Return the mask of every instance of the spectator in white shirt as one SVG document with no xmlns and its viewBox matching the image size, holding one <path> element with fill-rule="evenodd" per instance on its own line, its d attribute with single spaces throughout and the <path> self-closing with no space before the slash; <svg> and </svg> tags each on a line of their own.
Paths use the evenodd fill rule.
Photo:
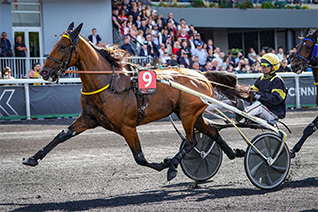
<svg viewBox="0 0 318 212">
<path fill-rule="evenodd" d="M 284 51 L 282 47 L 280 47 L 279 46 L 277 55 L 280 61 L 282 61 L 284 58 Z"/>
</svg>

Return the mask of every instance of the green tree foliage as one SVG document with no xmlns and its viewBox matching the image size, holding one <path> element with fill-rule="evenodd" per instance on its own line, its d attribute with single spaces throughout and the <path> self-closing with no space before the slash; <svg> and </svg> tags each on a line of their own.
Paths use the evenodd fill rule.
<svg viewBox="0 0 318 212">
<path fill-rule="evenodd" d="M 204 2 L 201 0 L 193 0 L 192 5 L 194 7 L 205 7 Z"/>
</svg>

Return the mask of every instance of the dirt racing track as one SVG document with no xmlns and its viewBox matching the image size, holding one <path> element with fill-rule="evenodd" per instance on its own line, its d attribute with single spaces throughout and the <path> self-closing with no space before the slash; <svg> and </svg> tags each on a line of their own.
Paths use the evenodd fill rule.
<svg viewBox="0 0 318 212">
<path fill-rule="evenodd" d="M 261 190 L 255 187 L 249 180 L 245 172 L 243 158 L 238 158 L 231 161 L 224 154 L 221 167 L 216 175 L 208 181 L 197 185 L 190 179 L 185 176 L 179 166 L 177 177 L 171 181 L 167 182 L 166 170 L 159 172 L 136 164 L 128 147 L 122 137 L 101 128 L 90 130 L 59 145 L 50 153 L 35 167 L 29 167 L 22 165 L 22 159 L 30 156 L 43 147 L 57 134 L 68 126 L 74 120 L 38 120 L 19 122 L 0 122 L 0 211 L 141 211 L 318 211 L 318 136 L 317 132 L 308 139 L 300 152 L 291 162 L 290 170 L 286 181 L 276 189 L 270 190 Z M 161 121 L 138 127 L 139 134 L 145 156 L 150 161 L 160 162 L 165 158 L 174 156 L 178 151 L 181 141 L 169 121 Z M 287 141 L 288 148 L 292 148 L 301 136 L 303 129 L 318 115 L 317 111 L 306 111 L 288 112 L 284 122 L 292 129 L 292 134 L 288 134 Z M 246 148 L 246 144 L 234 128 L 221 130 L 221 134 L 232 148 Z M 242 129 L 250 139 L 261 132 L 260 130 Z M 176 124 L 181 127 L 180 121 Z"/>
</svg>

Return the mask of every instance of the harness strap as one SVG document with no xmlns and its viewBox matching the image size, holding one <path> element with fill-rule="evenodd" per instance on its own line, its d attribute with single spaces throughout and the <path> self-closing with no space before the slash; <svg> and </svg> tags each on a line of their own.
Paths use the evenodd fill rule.
<svg viewBox="0 0 318 212">
<path fill-rule="evenodd" d="M 102 88 L 95 91 L 89 92 L 83 92 L 81 89 L 81 94 L 84 95 L 91 95 L 99 93 L 107 89 L 110 85 L 111 84 L 107 84 L 106 86 Z"/>
<path fill-rule="evenodd" d="M 115 71 L 114 66 L 111 67 L 113 67 L 112 71 L 112 75 L 110 83 L 110 90 L 117 94 L 120 94 L 125 92 L 133 88 L 133 85 L 129 87 L 124 89 L 125 90 L 119 91 L 117 90 L 113 87 L 113 83 L 115 75 Z"/>
<path fill-rule="evenodd" d="M 63 34 L 62 37 L 66 37 L 67 39 L 71 40 L 69 36 L 67 34 Z"/>
</svg>

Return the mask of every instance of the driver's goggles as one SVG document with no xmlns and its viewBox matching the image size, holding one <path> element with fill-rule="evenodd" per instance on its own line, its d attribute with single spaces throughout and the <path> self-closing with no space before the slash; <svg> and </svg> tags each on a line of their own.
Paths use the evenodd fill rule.
<svg viewBox="0 0 318 212">
<path fill-rule="evenodd" d="M 267 63 L 261 63 L 261 66 L 266 68 L 270 66 L 272 65 L 268 63 Z"/>
</svg>

